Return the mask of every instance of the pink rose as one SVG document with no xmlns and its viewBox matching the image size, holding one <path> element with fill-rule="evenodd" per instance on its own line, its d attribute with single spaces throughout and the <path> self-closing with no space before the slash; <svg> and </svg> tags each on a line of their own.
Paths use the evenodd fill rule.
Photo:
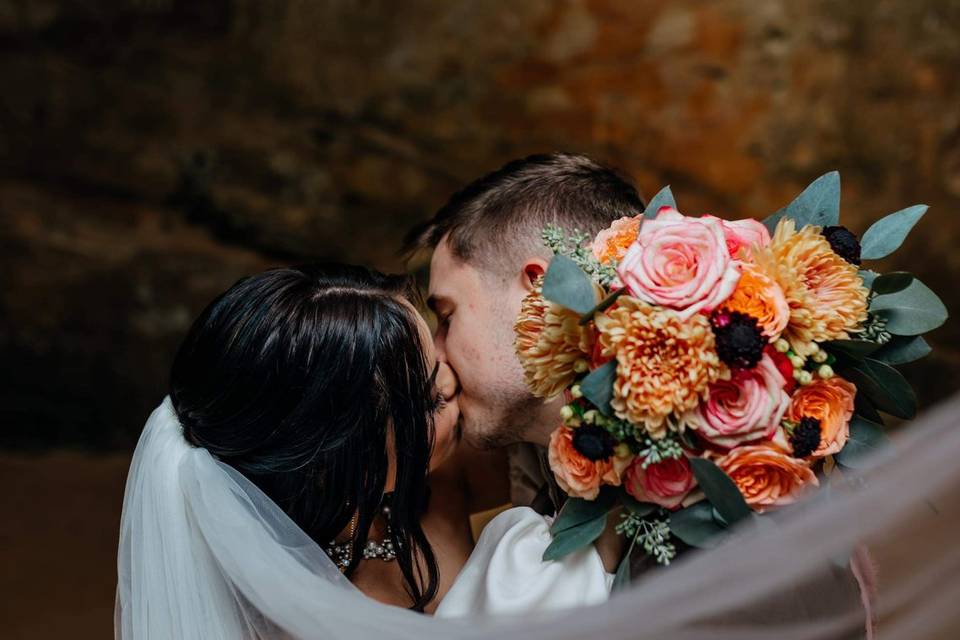
<svg viewBox="0 0 960 640">
<path fill-rule="evenodd" d="M 766 352 L 754 369 L 733 369 L 729 380 L 718 380 L 710 385 L 707 399 L 685 416 L 687 425 L 701 434 L 708 441 L 723 448 L 731 448 L 744 443 L 772 437 L 790 404 L 790 396 L 785 392 L 786 380 L 771 357 Z"/>
<path fill-rule="evenodd" d="M 674 309 L 684 321 L 700 311 L 709 312 L 721 305 L 732 293 L 740 277 L 739 269 L 729 253 L 721 221 L 715 217 L 698 218 L 686 217 L 671 207 L 662 207 L 655 219 L 645 221 L 641 226 L 636 242 L 632 244 L 617 269 L 620 278 L 634 296 L 646 302 Z"/>
<path fill-rule="evenodd" d="M 685 456 L 678 459 L 667 459 L 655 464 L 650 464 L 644 470 L 641 458 L 636 458 L 624 474 L 624 487 L 629 494 L 641 502 L 651 502 L 672 510 L 678 509 L 682 501 L 695 485 L 695 481 L 690 464 Z"/>
<path fill-rule="evenodd" d="M 748 248 L 754 245 L 765 247 L 770 244 L 771 240 L 768 230 L 760 221 L 751 218 L 733 221 L 728 221 L 708 215 L 702 217 L 720 221 L 724 231 L 725 238 L 729 253 L 735 259 L 742 248 Z"/>
</svg>

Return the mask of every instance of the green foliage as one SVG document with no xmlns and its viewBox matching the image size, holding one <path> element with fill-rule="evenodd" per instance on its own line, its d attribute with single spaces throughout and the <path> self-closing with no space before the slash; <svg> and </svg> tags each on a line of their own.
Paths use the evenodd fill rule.
<svg viewBox="0 0 960 640">
<path fill-rule="evenodd" d="M 542 293 L 545 299 L 582 314 L 591 310 L 596 304 L 597 298 L 593 283 L 580 267 L 571 259 L 561 255 L 557 255 L 552 260 L 544 278 Z"/>
<path fill-rule="evenodd" d="M 831 354 L 841 354 L 855 360 L 861 360 L 881 348 L 882 345 L 875 342 L 864 340 L 836 340 L 827 342 L 820 345 Z"/>
<path fill-rule="evenodd" d="M 621 522 L 616 525 L 616 531 L 640 544 L 646 553 L 655 559 L 659 564 L 668 565 L 676 556 L 676 547 L 670 540 L 670 529 L 667 519 L 645 519 L 629 512 L 621 515 Z"/>
<path fill-rule="evenodd" d="M 613 387 L 616 377 L 617 361 L 613 360 L 590 372 L 579 384 L 584 397 L 592 403 L 602 413 L 607 416 L 613 416 L 613 410 L 610 403 L 613 395 Z"/>
<path fill-rule="evenodd" d="M 642 468 L 646 469 L 650 464 L 657 464 L 665 460 L 682 458 L 684 454 L 682 446 L 675 432 L 671 432 L 659 439 L 653 439 L 645 435 L 640 443 L 641 448 L 638 455 L 643 458 Z"/>
<path fill-rule="evenodd" d="M 780 220 L 786 217 L 795 221 L 798 228 L 808 225 L 830 226 L 838 224 L 839 220 L 840 192 L 840 177 L 838 172 L 833 171 L 818 178 L 812 183 L 792 202 L 763 221 L 763 223 L 772 234 Z"/>
<path fill-rule="evenodd" d="M 895 369 L 887 364 L 871 358 L 864 358 L 843 371 L 842 375 L 856 386 L 858 393 L 861 393 L 877 408 L 899 418 L 908 419 L 914 417 L 917 407 L 917 400 L 913 389 L 904 377 Z"/>
<path fill-rule="evenodd" d="M 884 217 L 872 225 L 863 235 L 861 241 L 861 258 L 865 260 L 875 260 L 888 256 L 901 246 L 907 235 L 929 208 L 925 205 L 915 205 Z"/>
<path fill-rule="evenodd" d="M 674 536 L 691 546 L 699 548 L 711 548 L 720 543 L 727 535 L 725 526 L 714 517 L 714 509 L 707 501 L 702 501 L 671 514 L 669 520 L 670 529 Z"/>
<path fill-rule="evenodd" d="M 881 426 L 862 417 L 856 415 L 851 419 L 849 439 L 843 449 L 835 455 L 836 462 L 842 466 L 850 468 L 863 468 L 871 465 L 871 455 L 889 444 L 889 440 Z"/>
<path fill-rule="evenodd" d="M 545 245 L 557 256 L 563 256 L 571 260 L 589 277 L 603 286 L 608 286 L 616 277 L 616 263 L 602 264 L 593 256 L 591 245 L 593 239 L 589 235 L 575 229 L 569 236 L 563 229 L 554 225 L 547 225 L 542 232 L 542 238 Z"/>
<path fill-rule="evenodd" d="M 896 336 L 871 356 L 875 359 L 889 365 L 900 365 L 918 360 L 929 354 L 933 350 L 922 336 Z"/>
<path fill-rule="evenodd" d="M 870 305 L 870 312 L 884 319 L 886 330 L 894 335 L 909 336 L 918 335 L 932 330 L 942 325 L 948 317 L 947 309 L 937 295 L 919 280 L 915 279 L 907 287 L 895 293 L 875 296 Z"/>
<path fill-rule="evenodd" d="M 644 212 L 644 218 L 655 218 L 660 208 L 664 206 L 668 206 L 676 209 L 677 207 L 673 194 L 669 186 L 665 186 L 648 202 Z"/>
<path fill-rule="evenodd" d="M 604 487 L 596 499 L 592 501 L 574 497 L 568 498 L 555 519 L 551 527 L 551 533 L 555 535 L 605 515 L 615 503 L 617 498 L 617 492 L 611 487 Z"/>
<path fill-rule="evenodd" d="M 892 294 L 901 291 L 909 286 L 914 281 L 914 276 L 907 272 L 892 272 L 875 277 L 871 284 L 871 294 L 878 295 Z"/>
<path fill-rule="evenodd" d="M 557 560 L 594 542 L 602 533 L 606 525 L 607 515 L 605 512 L 600 516 L 565 529 L 555 534 L 552 541 L 545 550 L 542 557 L 543 561 Z"/>
<path fill-rule="evenodd" d="M 751 516 L 751 510 L 732 479 L 711 461 L 704 458 L 690 458 L 691 466 L 699 486 L 703 490 L 706 497 L 726 522 L 732 525 Z"/>
</svg>

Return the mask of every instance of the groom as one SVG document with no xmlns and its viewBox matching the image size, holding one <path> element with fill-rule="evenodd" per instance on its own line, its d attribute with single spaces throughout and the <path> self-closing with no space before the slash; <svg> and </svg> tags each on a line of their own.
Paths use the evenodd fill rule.
<svg viewBox="0 0 960 640">
<path fill-rule="evenodd" d="M 462 387 L 459 402 L 465 439 L 476 448 L 488 450 L 508 447 L 510 478 L 510 503 L 531 506 L 542 513 L 554 513 L 565 498 L 552 480 L 545 454 L 551 432 L 558 426 L 562 396 L 547 402 L 531 395 L 524 381 L 523 371 L 514 352 L 514 324 L 523 299 L 546 270 L 552 255 L 540 238 L 544 226 L 551 223 L 594 235 L 620 217 L 637 215 L 645 205 L 628 177 L 583 155 L 556 153 L 531 156 L 513 161 L 476 180 L 452 196 L 433 218 L 411 231 L 407 240 L 407 250 L 432 249 L 428 304 L 437 316 L 436 351 L 457 373 Z M 503 504 L 507 495 L 497 503 L 487 496 L 486 504 Z"/>
</svg>

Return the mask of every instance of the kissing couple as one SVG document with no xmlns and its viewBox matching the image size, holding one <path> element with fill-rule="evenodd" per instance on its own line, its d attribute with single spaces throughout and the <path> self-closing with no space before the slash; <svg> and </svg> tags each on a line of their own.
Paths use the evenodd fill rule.
<svg viewBox="0 0 960 640">
<path fill-rule="evenodd" d="M 451 619 L 539 613 L 606 601 L 624 541 L 610 526 L 593 545 L 554 561 L 541 560 L 551 538 L 549 525 L 565 498 L 549 471 L 545 445 L 558 423 L 563 396 L 546 402 L 530 393 L 514 348 L 514 326 L 523 298 L 538 286 L 552 256 L 540 233 L 549 224 L 594 235 L 620 218 L 638 216 L 645 207 L 634 185 L 618 172 L 582 155 L 555 153 L 515 160 L 466 186 L 409 236 L 407 250 L 432 249 L 428 305 L 438 319 L 434 335 L 417 309 L 421 302 L 411 278 L 356 266 L 326 264 L 275 269 L 243 279 L 213 301 L 192 325 L 173 362 L 167 397 L 148 419 L 132 461 L 125 494 L 119 547 L 116 633 L 119 638 L 395 637 L 408 609 Z M 469 515 L 508 501 L 515 505 L 492 518 L 474 542 Z M 509 451 L 509 496 L 503 495 L 505 466 L 493 464 L 504 448 Z"/>
</svg>

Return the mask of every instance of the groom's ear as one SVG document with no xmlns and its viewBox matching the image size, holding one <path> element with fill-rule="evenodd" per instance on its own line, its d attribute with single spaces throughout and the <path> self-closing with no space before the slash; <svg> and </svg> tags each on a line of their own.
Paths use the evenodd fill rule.
<svg viewBox="0 0 960 640">
<path fill-rule="evenodd" d="M 537 279 L 544 275 L 548 266 L 548 261 L 540 258 L 532 258 L 524 264 L 521 274 L 522 285 L 526 290 L 530 291 L 534 289 Z"/>
</svg>

